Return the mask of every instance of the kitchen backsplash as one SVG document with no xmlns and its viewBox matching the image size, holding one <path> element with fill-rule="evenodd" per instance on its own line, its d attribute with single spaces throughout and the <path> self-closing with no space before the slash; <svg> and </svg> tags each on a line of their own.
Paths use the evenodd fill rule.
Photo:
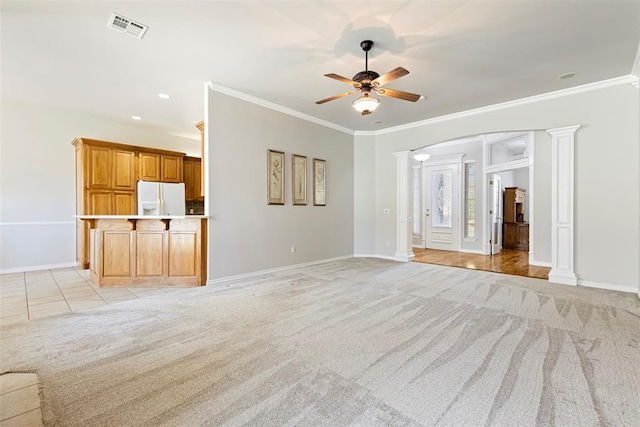
<svg viewBox="0 0 640 427">
<path fill-rule="evenodd" d="M 187 201 L 186 204 L 186 214 L 189 215 L 204 215 L 204 202 L 202 201 Z"/>
</svg>

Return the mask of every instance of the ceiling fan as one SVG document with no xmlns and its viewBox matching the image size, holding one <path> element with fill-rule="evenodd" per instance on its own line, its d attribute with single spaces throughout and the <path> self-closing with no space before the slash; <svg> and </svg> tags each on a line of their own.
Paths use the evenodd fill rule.
<svg viewBox="0 0 640 427">
<path fill-rule="evenodd" d="M 374 45 L 373 41 L 369 40 L 365 40 L 359 44 L 365 53 L 365 70 L 357 73 L 352 80 L 333 73 L 325 74 L 325 76 L 351 85 L 356 89 L 315 102 L 321 104 L 353 94 L 361 90 L 362 96 L 352 103 L 353 107 L 363 115 L 367 115 L 372 113 L 377 108 L 380 101 L 372 96 L 372 91 L 379 95 L 396 98 L 408 101 L 415 102 L 421 98 L 421 95 L 411 93 L 382 87 L 384 85 L 392 81 L 409 74 L 409 71 L 400 66 L 381 76 L 376 72 L 368 69 L 368 52 Z"/>
</svg>

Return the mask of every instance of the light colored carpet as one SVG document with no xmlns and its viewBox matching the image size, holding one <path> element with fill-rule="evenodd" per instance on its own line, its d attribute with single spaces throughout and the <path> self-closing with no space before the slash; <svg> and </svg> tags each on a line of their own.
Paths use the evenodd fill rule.
<svg viewBox="0 0 640 427">
<path fill-rule="evenodd" d="M 40 379 L 45 425 L 103 426 L 134 425 L 213 426 L 348 425 L 375 426 L 451 425 L 542 426 L 640 425 L 640 306 L 635 295 L 550 284 L 540 280 L 431 265 L 368 259 L 350 259 L 127 302 L 82 313 L 74 313 L 2 327 L 0 371 L 35 371 Z"/>
</svg>

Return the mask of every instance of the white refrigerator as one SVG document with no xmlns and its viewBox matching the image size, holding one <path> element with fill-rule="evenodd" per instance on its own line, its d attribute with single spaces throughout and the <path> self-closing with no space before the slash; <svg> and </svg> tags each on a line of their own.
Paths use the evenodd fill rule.
<svg viewBox="0 0 640 427">
<path fill-rule="evenodd" d="M 137 186 L 138 215 L 151 216 L 185 216 L 185 187 L 184 183 L 165 183 L 142 181 L 138 181 Z"/>
</svg>

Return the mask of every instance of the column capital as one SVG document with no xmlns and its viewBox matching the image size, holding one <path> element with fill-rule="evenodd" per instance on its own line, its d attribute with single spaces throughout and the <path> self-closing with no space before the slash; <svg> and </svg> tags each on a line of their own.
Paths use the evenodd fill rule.
<svg viewBox="0 0 640 427">
<path fill-rule="evenodd" d="M 404 159 L 409 158 L 410 154 L 411 156 L 412 151 L 408 150 L 409 151 L 394 152 L 393 155 L 397 157 L 399 159 Z"/>
<path fill-rule="evenodd" d="M 563 127 L 559 128 L 547 129 L 546 132 L 553 136 L 567 135 L 574 134 L 577 129 L 581 127 L 581 125 L 574 125 L 572 126 Z"/>
</svg>

